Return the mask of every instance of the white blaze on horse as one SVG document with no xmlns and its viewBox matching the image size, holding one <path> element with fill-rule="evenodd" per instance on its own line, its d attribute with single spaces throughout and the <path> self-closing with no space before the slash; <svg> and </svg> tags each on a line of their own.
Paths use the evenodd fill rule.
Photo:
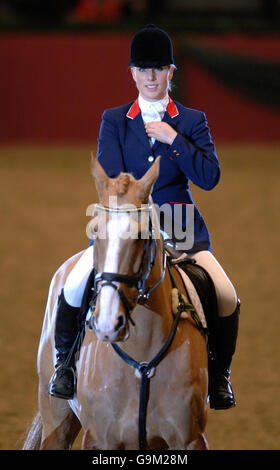
<svg viewBox="0 0 280 470">
<path fill-rule="evenodd" d="M 76 367 L 77 387 L 75 398 L 68 401 L 50 396 L 48 392 L 48 384 L 54 369 L 55 359 L 54 330 L 57 300 L 68 275 L 81 256 L 83 252 L 77 254 L 63 264 L 55 274 L 51 282 L 38 353 L 39 397 L 39 411 L 28 433 L 23 449 L 70 449 L 81 428 L 84 432 L 82 444 L 83 449 L 115 450 L 148 449 L 208 449 L 204 434 L 207 418 L 208 359 L 206 337 L 198 328 L 191 315 L 182 321 L 178 315 L 175 322 L 171 302 L 172 279 L 169 272 L 165 267 L 165 257 L 157 215 L 151 204 L 150 194 L 159 172 L 159 158 L 140 180 L 135 180 L 131 175 L 123 174 L 114 179 L 108 177 L 94 157 L 91 166 L 99 198 L 92 227 L 96 232 L 93 253 L 93 265 L 95 269 L 96 304 L 85 333 Z M 188 298 L 180 277 L 175 269 L 173 274 L 181 291 Z M 117 205 L 112 206 L 112 196 Z M 106 236 L 99 236 L 102 231 Z"/>
</svg>

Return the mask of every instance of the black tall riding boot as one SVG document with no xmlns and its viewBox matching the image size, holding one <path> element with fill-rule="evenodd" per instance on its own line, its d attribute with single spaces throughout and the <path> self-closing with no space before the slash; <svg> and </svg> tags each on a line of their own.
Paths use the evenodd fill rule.
<svg viewBox="0 0 280 470">
<path fill-rule="evenodd" d="M 217 409 L 227 409 L 236 405 L 235 399 L 230 381 L 230 366 L 236 347 L 238 331 L 240 308 L 240 301 L 238 300 L 237 306 L 234 312 L 230 316 L 224 317 L 218 317 L 216 320 L 216 330 L 214 333 L 214 346 L 215 354 L 213 359 L 210 354 L 209 367 L 209 394 L 210 408 Z"/>
<path fill-rule="evenodd" d="M 79 307 L 72 307 L 66 302 L 63 289 L 62 290 L 58 300 L 58 304 L 56 316 L 55 331 L 55 346 L 57 354 L 57 361 L 55 371 L 50 381 L 48 390 L 49 394 L 59 398 L 70 399 L 74 397 L 76 381 L 75 371 L 74 370 L 73 347 L 78 334 L 78 316 L 80 309 Z"/>
</svg>

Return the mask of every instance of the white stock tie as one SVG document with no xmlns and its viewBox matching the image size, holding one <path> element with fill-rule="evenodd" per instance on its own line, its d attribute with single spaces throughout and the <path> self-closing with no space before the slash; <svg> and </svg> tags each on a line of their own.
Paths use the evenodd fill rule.
<svg viewBox="0 0 280 470">
<path fill-rule="evenodd" d="M 139 97 L 139 106 L 141 110 L 142 117 L 145 124 L 151 122 L 157 121 L 161 121 L 163 117 L 167 107 L 169 101 L 168 96 L 156 102 L 149 102 L 145 100 L 140 96 Z M 155 141 L 155 138 L 149 138 L 152 147 Z"/>
</svg>

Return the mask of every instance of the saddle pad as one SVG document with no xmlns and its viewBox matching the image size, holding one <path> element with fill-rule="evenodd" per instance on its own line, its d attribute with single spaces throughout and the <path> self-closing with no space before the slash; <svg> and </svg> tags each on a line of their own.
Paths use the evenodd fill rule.
<svg viewBox="0 0 280 470">
<path fill-rule="evenodd" d="M 195 309 L 196 312 L 202 324 L 203 328 L 207 329 L 207 325 L 206 320 L 201 302 L 196 290 L 192 282 L 185 272 L 177 265 L 175 265 L 175 267 L 179 273 L 181 277 L 187 292 L 189 296 L 190 301 Z"/>
</svg>

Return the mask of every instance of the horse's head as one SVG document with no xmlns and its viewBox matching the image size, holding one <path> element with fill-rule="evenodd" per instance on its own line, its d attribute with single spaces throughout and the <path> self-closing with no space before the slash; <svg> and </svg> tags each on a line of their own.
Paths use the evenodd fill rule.
<svg viewBox="0 0 280 470">
<path fill-rule="evenodd" d="M 129 320 L 133 323 L 131 314 L 139 299 L 145 286 L 145 281 L 155 257 L 155 240 L 152 233 L 151 210 L 149 203 L 150 194 L 159 172 L 159 157 L 140 180 L 135 180 L 130 174 L 122 174 L 116 178 L 109 178 L 95 157 L 92 155 L 92 170 L 100 202 L 96 205 L 91 227 L 94 233 L 94 266 L 96 270 L 95 285 L 97 296 L 95 309 L 91 323 L 99 340 L 115 342 L 127 340 L 129 333 Z"/>
</svg>

